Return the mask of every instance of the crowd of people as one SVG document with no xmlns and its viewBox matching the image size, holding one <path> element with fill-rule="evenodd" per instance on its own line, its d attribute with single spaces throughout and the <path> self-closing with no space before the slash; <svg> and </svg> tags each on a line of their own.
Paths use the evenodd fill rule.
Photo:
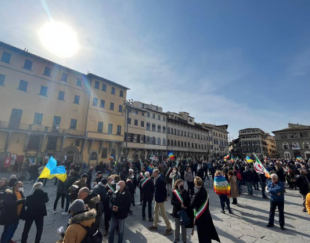
<svg viewBox="0 0 310 243">
<path fill-rule="evenodd" d="M 253 196 L 253 190 L 261 190 L 262 198 L 269 199 L 265 193 L 269 192 L 270 208 L 268 227 L 273 227 L 276 207 L 279 211 L 279 222 L 281 229 L 285 230 L 284 205 L 285 184 L 291 190 L 299 189 L 302 199 L 302 211 L 310 213 L 310 175 L 309 171 L 310 161 L 297 161 L 271 160 L 265 161 L 264 166 L 269 172 L 270 178 L 255 171 L 253 164 L 241 160 L 232 162 L 219 160 L 220 161 L 177 161 L 158 162 L 154 161 L 113 163 L 107 165 L 100 163 L 95 168 L 91 166 L 87 172 L 80 166 L 66 164 L 68 176 L 65 182 L 55 179 L 55 184 L 57 184 L 56 195 L 53 206 L 53 214 L 58 213 L 57 208 L 60 199 L 61 213 L 69 218 L 67 226 L 59 229 L 60 238 L 59 243 L 101 242 L 102 237 L 108 237 L 109 243 L 113 243 L 117 233 L 119 243 L 123 242 L 125 219 L 133 213 L 131 206 L 141 205 L 142 220 L 147 220 L 152 223 L 149 227 L 149 231 L 158 231 L 159 215 L 163 218 L 166 228 L 164 235 L 168 236 L 174 232 L 174 242 L 187 242 L 187 228 L 197 229 L 199 242 L 220 241 L 209 210 L 209 194 L 205 188 L 206 183 L 212 184 L 215 192 L 219 196 L 221 212 L 226 213 L 225 208 L 229 214 L 234 213 L 229 204 L 238 204 L 237 198 L 242 194 L 242 185 L 246 185 L 248 196 Z M 0 180 L 0 225 L 4 225 L 0 243 L 15 243 L 12 239 L 20 221 L 25 219 L 21 242 L 26 243 L 33 221 L 36 226 L 36 232 L 35 243 L 39 243 L 43 232 L 44 218 L 47 214 L 46 204 L 49 200 L 48 194 L 43 190 L 46 180 L 38 181 L 33 184 L 33 193 L 25 197 L 23 190 L 23 183 L 14 174 L 8 180 L 4 178 Z M 174 230 L 166 211 L 166 202 L 172 203 L 173 209 L 170 215 L 174 218 Z M 37 180 L 39 167 L 29 168 L 30 176 L 30 181 Z M 135 195 L 138 188 L 139 192 L 139 203 L 135 203 Z M 146 218 L 146 206 L 148 219 Z"/>
</svg>

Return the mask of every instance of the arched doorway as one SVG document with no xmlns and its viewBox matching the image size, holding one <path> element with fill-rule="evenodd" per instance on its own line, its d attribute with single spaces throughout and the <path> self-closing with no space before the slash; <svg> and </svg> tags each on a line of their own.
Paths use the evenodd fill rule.
<svg viewBox="0 0 310 243">
<path fill-rule="evenodd" d="M 92 165 L 97 165 L 98 163 L 98 153 L 95 151 L 91 151 L 89 155 L 89 164 Z"/>
<path fill-rule="evenodd" d="M 70 160 L 73 164 L 76 163 L 82 162 L 83 161 L 79 161 L 80 157 L 79 154 L 79 150 L 74 146 L 69 146 L 65 148 L 64 148 L 61 153 L 61 157 L 65 160 L 66 158 L 66 160 Z"/>
</svg>

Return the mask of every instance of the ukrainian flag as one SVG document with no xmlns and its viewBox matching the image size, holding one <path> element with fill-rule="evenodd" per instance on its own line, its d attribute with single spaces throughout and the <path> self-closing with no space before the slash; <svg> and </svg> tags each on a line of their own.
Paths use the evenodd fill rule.
<svg viewBox="0 0 310 243">
<path fill-rule="evenodd" d="M 39 178 L 44 178 L 51 179 L 55 177 L 64 182 L 66 181 L 67 177 L 67 175 L 66 170 L 64 166 L 57 166 L 57 161 L 51 156 L 45 167 L 42 172 Z"/>
<path fill-rule="evenodd" d="M 253 160 L 248 156 L 246 156 L 246 161 L 249 163 L 253 163 Z"/>
</svg>

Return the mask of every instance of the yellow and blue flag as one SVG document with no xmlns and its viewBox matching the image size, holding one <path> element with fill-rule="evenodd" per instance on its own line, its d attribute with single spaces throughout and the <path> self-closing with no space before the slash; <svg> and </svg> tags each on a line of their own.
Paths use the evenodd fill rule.
<svg viewBox="0 0 310 243">
<path fill-rule="evenodd" d="M 57 161 L 51 156 L 45 167 L 42 172 L 39 178 L 44 178 L 51 179 L 55 177 L 64 182 L 66 181 L 67 177 L 67 175 L 66 170 L 64 166 L 57 166 Z"/>
<path fill-rule="evenodd" d="M 246 161 L 249 163 L 253 163 L 253 160 L 248 156 L 246 156 Z"/>
</svg>

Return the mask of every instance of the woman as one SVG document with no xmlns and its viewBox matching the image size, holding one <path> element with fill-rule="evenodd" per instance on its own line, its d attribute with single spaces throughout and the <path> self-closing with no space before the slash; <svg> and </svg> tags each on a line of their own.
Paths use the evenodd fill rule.
<svg viewBox="0 0 310 243">
<path fill-rule="evenodd" d="M 185 225 L 181 225 L 180 219 L 179 217 L 179 213 L 181 210 L 185 210 L 190 207 L 190 199 L 188 193 L 184 188 L 184 182 L 180 179 L 179 179 L 175 181 L 173 193 L 171 200 L 171 204 L 173 205 L 173 211 L 172 216 L 174 217 L 175 221 L 174 242 L 179 242 L 180 240 L 180 227 L 182 231 L 182 241 L 186 243 L 186 230 Z"/>
<path fill-rule="evenodd" d="M 230 208 L 230 202 L 228 198 L 228 197 L 230 194 L 230 187 L 227 181 L 223 175 L 221 171 L 216 171 L 214 179 L 214 190 L 217 195 L 219 195 L 222 210 L 221 212 L 225 214 L 225 209 L 224 211 L 225 202 L 226 204 L 230 214 L 232 213 L 231 209 Z"/>
<path fill-rule="evenodd" d="M 219 242 L 220 242 L 220 240 L 214 225 L 213 222 L 209 209 L 209 197 L 207 192 L 203 186 L 203 182 L 201 178 L 197 176 L 194 178 L 195 190 L 196 191 L 194 196 L 192 199 L 190 207 L 194 210 L 195 214 L 195 218 L 194 223 L 197 227 L 197 228 L 199 243 L 211 243 L 211 240 L 215 240 Z M 194 227 L 192 233 L 193 236 L 194 231 Z"/>
<path fill-rule="evenodd" d="M 230 193 L 232 198 L 233 198 L 233 200 L 232 204 L 237 204 L 238 190 L 237 182 L 237 178 L 232 170 L 231 169 L 228 173 L 228 181 L 230 185 L 231 189 Z"/>
<path fill-rule="evenodd" d="M 181 177 L 181 176 L 179 172 L 178 171 L 177 167 L 174 167 L 170 175 L 169 176 L 170 179 L 172 179 L 172 185 L 174 185 L 177 180 L 182 178 Z"/>
<path fill-rule="evenodd" d="M 188 192 L 191 198 L 192 196 L 193 198 L 194 193 L 194 189 L 193 174 L 191 168 L 192 167 L 187 167 L 186 172 L 185 170 L 184 178 L 187 183 L 188 187 Z"/>
</svg>

